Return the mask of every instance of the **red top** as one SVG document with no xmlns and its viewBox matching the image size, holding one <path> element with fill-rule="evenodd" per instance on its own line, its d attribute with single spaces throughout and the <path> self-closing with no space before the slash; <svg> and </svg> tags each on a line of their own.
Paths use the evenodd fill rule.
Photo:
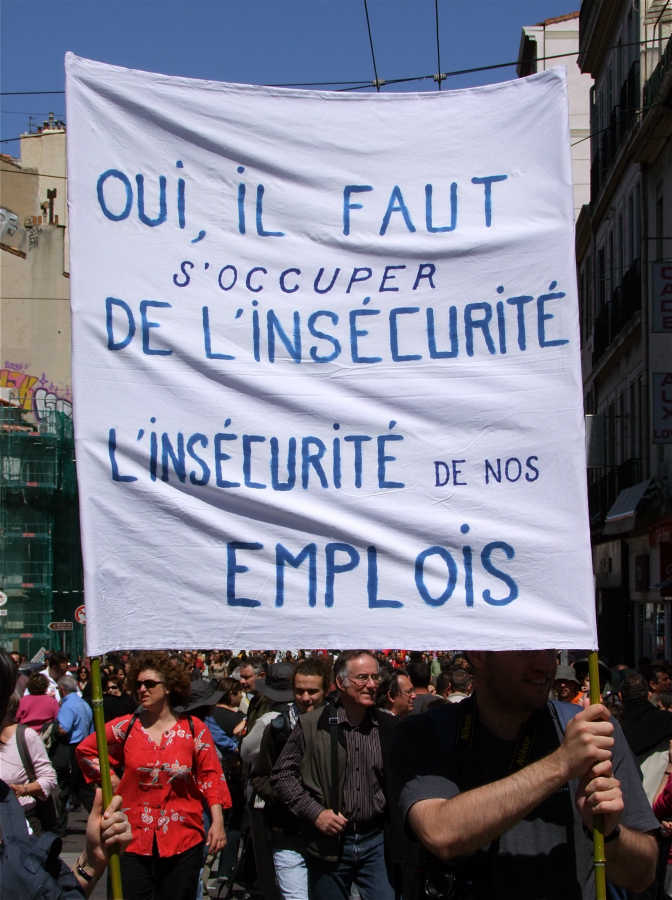
<svg viewBox="0 0 672 900">
<path fill-rule="evenodd" d="M 29 726 L 38 732 L 45 723 L 54 720 L 58 715 L 60 707 L 58 702 L 53 696 L 24 694 L 21 698 L 15 718 L 16 722 Z"/>
<path fill-rule="evenodd" d="M 106 722 L 106 734 L 111 767 L 124 767 L 124 773 L 116 793 L 123 795 L 124 809 L 132 826 L 133 838 L 127 850 L 140 855 L 151 855 L 155 836 L 160 857 L 169 857 L 186 851 L 204 840 L 203 815 L 203 798 L 208 805 L 221 804 L 226 808 L 231 807 L 231 799 L 210 733 L 202 721 L 192 716 L 194 738 L 185 716 L 180 716 L 176 725 L 163 734 L 160 747 L 153 741 L 137 719 L 125 742 L 123 742 L 132 716 L 128 715 Z M 77 748 L 77 756 L 87 781 L 98 781 L 100 771 L 95 732 L 82 741 Z"/>
<path fill-rule="evenodd" d="M 653 812 L 659 821 L 669 821 L 672 817 L 672 776 L 670 776 L 662 792 L 653 804 Z M 668 865 L 672 863 L 672 848 L 671 846 L 668 858 Z"/>
</svg>

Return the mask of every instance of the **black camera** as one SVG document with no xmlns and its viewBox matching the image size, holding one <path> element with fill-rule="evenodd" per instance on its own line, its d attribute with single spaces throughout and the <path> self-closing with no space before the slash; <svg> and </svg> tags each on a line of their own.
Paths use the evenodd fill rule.
<svg viewBox="0 0 672 900">
<path fill-rule="evenodd" d="M 429 900 L 474 900 L 473 858 L 458 858 L 450 861 L 444 861 L 424 859 L 416 870 L 420 880 L 420 897 Z"/>
</svg>

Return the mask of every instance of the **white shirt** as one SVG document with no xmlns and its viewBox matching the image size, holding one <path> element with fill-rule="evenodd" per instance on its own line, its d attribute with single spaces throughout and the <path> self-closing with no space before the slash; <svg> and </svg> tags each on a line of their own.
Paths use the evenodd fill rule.
<svg viewBox="0 0 672 900">
<path fill-rule="evenodd" d="M 47 695 L 52 696 L 60 703 L 61 701 L 60 693 L 58 687 L 57 681 L 52 678 L 47 667 L 39 673 L 46 677 L 49 683 L 49 686 L 46 692 Z M 77 695 L 81 698 L 82 693 L 78 685 L 77 690 Z"/>
<path fill-rule="evenodd" d="M 58 688 L 57 681 L 53 679 L 47 667 L 39 673 L 46 677 L 49 683 L 48 690 L 47 688 L 46 695 L 54 697 L 60 704 L 60 694 Z"/>
</svg>

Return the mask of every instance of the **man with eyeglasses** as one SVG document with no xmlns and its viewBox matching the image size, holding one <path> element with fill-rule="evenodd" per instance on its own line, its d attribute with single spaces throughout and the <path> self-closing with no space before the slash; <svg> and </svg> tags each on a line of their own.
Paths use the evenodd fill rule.
<svg viewBox="0 0 672 900">
<path fill-rule="evenodd" d="M 390 669 L 383 676 L 378 688 L 376 702 L 376 706 L 401 719 L 409 715 L 413 712 L 414 701 L 417 695 L 413 684 L 404 669 Z"/>
<path fill-rule="evenodd" d="M 388 779 L 389 768 L 388 753 L 391 736 L 398 720 L 375 707 L 376 692 L 381 679 L 377 660 L 369 650 L 342 651 L 334 666 L 334 678 L 339 696 L 338 701 L 300 717 L 273 769 L 271 784 L 281 801 L 303 821 L 302 835 L 305 845 L 311 900 L 332 900 L 349 897 L 352 884 L 356 884 L 362 900 L 395 900 L 394 869 L 405 856 L 406 844 L 397 816 L 391 816 Z"/>
<path fill-rule="evenodd" d="M 446 704 L 402 721 L 395 731 L 390 755 L 401 790 L 399 808 L 407 827 L 424 848 L 419 873 L 419 897 L 428 897 L 449 871 L 467 889 L 472 900 L 586 900 L 595 896 L 592 856 L 593 813 L 603 813 L 607 880 L 632 892 L 643 892 L 654 879 L 658 848 L 654 834 L 658 826 L 645 795 L 623 733 L 602 704 L 584 707 L 548 700 L 556 674 L 556 650 L 496 652 L 469 652 L 468 658 L 476 673 L 476 693 L 456 704 Z"/>
</svg>

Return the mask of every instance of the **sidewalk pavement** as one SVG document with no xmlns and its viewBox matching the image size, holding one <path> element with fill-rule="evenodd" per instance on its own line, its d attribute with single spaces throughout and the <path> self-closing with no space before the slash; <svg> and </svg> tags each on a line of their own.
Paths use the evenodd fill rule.
<svg viewBox="0 0 672 900">
<path fill-rule="evenodd" d="M 68 816 L 68 823 L 61 853 L 61 857 L 70 868 L 75 864 L 85 845 L 85 835 L 87 816 L 86 810 L 82 807 L 75 812 L 70 812 Z M 107 896 L 106 878 L 104 876 L 97 884 L 90 896 L 90 900 L 106 900 Z"/>
<path fill-rule="evenodd" d="M 87 814 L 82 806 L 79 810 L 69 813 L 67 830 L 63 843 L 61 858 L 70 866 L 75 864 L 85 844 L 85 834 L 87 818 Z M 249 892 L 239 885 L 235 885 L 233 895 L 236 900 L 263 900 L 262 895 L 255 892 Z M 107 878 L 103 877 L 95 887 L 89 900 L 107 900 Z M 220 885 L 214 876 L 208 883 L 208 890 L 211 898 L 223 898 L 226 892 L 226 886 Z M 216 866 L 213 870 L 216 872 Z"/>
</svg>

